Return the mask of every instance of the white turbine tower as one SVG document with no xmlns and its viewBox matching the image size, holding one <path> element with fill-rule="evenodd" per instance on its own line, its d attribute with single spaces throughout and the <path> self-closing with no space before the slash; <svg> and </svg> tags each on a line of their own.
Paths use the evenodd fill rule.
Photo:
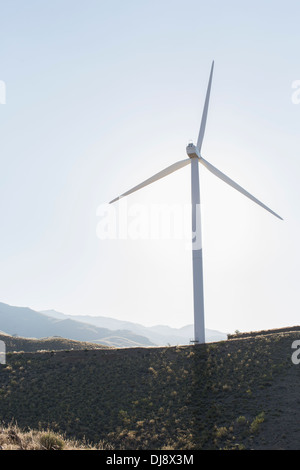
<svg viewBox="0 0 300 470">
<path fill-rule="evenodd" d="M 202 116 L 198 138 L 196 147 L 192 142 L 187 146 L 186 150 L 189 158 L 175 163 L 109 202 L 113 203 L 121 198 L 130 194 L 164 177 L 191 163 L 191 191 L 192 213 L 192 237 L 193 283 L 194 313 L 194 343 L 205 343 L 204 307 L 202 250 L 201 233 L 200 191 L 199 180 L 199 171 L 198 164 L 201 164 L 216 176 L 253 201 L 283 221 L 281 217 L 227 176 L 220 171 L 203 158 L 201 154 L 201 150 L 205 131 L 210 95 L 214 65 L 214 61 L 212 63 L 207 91 Z"/>
</svg>

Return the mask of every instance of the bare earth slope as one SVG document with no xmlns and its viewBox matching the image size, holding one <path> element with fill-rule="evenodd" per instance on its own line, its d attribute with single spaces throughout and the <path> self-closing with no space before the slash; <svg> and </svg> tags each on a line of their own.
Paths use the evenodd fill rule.
<svg viewBox="0 0 300 470">
<path fill-rule="evenodd" d="M 7 365 L 0 365 L 0 420 L 5 423 L 15 420 L 21 428 L 37 429 L 42 426 L 64 433 L 70 438 L 81 439 L 85 438 L 94 443 L 104 441 L 114 448 L 137 449 L 300 449 L 300 399 L 298 395 L 300 365 L 294 365 L 291 360 L 293 341 L 300 339 L 300 328 L 269 331 L 262 334 L 257 332 L 216 343 L 194 346 L 62 351 L 37 353 L 10 353 L 7 357 Z"/>
</svg>

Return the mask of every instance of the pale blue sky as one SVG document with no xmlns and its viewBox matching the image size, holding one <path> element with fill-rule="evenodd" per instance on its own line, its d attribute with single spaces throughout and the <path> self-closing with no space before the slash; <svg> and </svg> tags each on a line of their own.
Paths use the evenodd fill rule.
<svg viewBox="0 0 300 470">
<path fill-rule="evenodd" d="M 134 0 L 40 1 L 2 0 L 0 24 L 0 79 L 5 81 L 7 89 L 6 105 L 0 105 L 0 207 L 1 221 L 0 244 L 0 301 L 40 309 L 54 308 L 65 313 L 103 315 L 149 324 L 161 323 L 179 326 L 192 322 L 191 257 L 183 241 L 101 241 L 96 237 L 97 207 L 172 163 L 186 157 L 185 146 L 191 138 L 196 141 L 211 61 L 215 59 L 215 71 L 203 156 L 285 218 L 282 223 L 201 169 L 201 192 L 203 214 L 206 326 L 224 331 L 245 330 L 299 324 L 299 248 L 300 230 L 299 209 L 300 189 L 299 138 L 300 106 L 292 103 L 292 81 L 300 79 L 299 51 L 300 37 L 299 22 L 300 6 L 298 1 L 214 1 Z M 189 167 L 128 198 L 128 203 L 189 203 L 190 191 Z"/>
</svg>

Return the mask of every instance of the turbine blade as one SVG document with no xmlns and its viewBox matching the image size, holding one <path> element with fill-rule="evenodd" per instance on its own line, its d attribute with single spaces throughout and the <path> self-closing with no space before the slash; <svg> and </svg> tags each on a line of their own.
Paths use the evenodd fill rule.
<svg viewBox="0 0 300 470">
<path fill-rule="evenodd" d="M 281 217 L 264 204 L 248 192 L 235 182 L 212 165 L 204 159 L 201 157 L 198 161 L 216 176 L 235 189 L 256 203 L 275 216 L 283 221 L 282 217 Z"/>
<path fill-rule="evenodd" d="M 121 198 L 130 194 L 156 181 L 170 174 L 187 165 L 191 162 L 190 158 L 183 160 L 171 165 L 143 182 L 131 189 L 127 191 L 111 201 L 110 200 L 110 204 L 113 203 Z"/>
<path fill-rule="evenodd" d="M 212 79 L 214 66 L 214 60 L 212 63 L 209 80 L 203 111 L 202 116 L 197 145 L 200 154 L 204 136 L 206 124 L 208 110 L 210 95 Z"/>
</svg>

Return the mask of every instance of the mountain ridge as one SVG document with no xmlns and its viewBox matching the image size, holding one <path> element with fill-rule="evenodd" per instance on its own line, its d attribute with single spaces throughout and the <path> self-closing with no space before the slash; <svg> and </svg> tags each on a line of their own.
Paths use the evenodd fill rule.
<svg viewBox="0 0 300 470">
<path fill-rule="evenodd" d="M 106 327 L 112 329 L 116 328 L 121 329 L 128 329 L 137 334 L 143 335 L 149 338 L 150 341 L 159 346 L 174 345 L 183 345 L 189 344 L 194 335 L 194 328 L 192 324 L 187 325 L 177 328 L 164 325 L 145 326 L 141 324 L 123 320 L 119 320 L 114 318 L 104 316 L 80 315 L 67 315 L 61 312 L 54 310 L 45 310 L 40 311 L 54 318 L 66 318 L 77 319 L 98 327 Z M 206 342 L 213 342 L 227 339 L 227 334 L 216 330 L 206 329 Z"/>
<path fill-rule="evenodd" d="M 0 303 L 0 329 L 5 333 L 14 336 L 19 336 L 27 338 L 42 338 L 59 336 L 70 340 L 101 343 L 121 347 L 124 343 L 124 347 L 132 346 L 153 346 L 153 343 L 147 338 L 125 330 L 111 330 L 107 328 L 101 328 L 87 323 L 79 322 L 70 318 L 59 319 L 51 317 L 26 307 L 17 307 L 2 303 Z M 117 338 L 115 342 L 113 338 Z"/>
<path fill-rule="evenodd" d="M 194 334 L 193 325 L 186 325 L 180 328 L 176 328 L 165 325 L 145 326 L 141 324 L 103 316 L 81 315 L 69 315 L 53 310 L 43 310 L 39 312 L 28 307 L 14 306 L 0 302 L 0 331 L 9 335 L 40 339 L 48 337 L 59 337 L 82 342 L 92 342 L 113 347 L 136 347 L 189 345 Z M 206 329 L 206 342 L 215 342 L 227 339 L 227 334 L 214 330 Z"/>
</svg>

